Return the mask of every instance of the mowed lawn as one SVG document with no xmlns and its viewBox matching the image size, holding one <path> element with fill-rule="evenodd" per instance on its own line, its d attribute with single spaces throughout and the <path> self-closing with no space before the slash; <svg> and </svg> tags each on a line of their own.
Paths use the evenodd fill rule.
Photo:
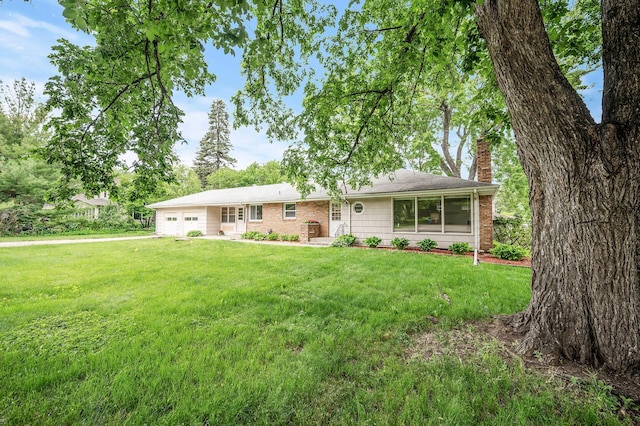
<svg viewBox="0 0 640 426">
<path fill-rule="evenodd" d="M 408 355 L 415 347 L 413 336 L 432 330 L 443 333 L 466 322 L 519 311 L 529 303 L 529 269 L 485 264 L 473 268 L 470 259 L 378 250 L 315 248 L 204 240 L 177 241 L 168 239 L 9 248 L 0 248 L 0 424 L 182 424 L 205 425 L 236 424 L 546 424 L 618 424 L 616 401 L 603 385 L 573 385 L 524 371 L 518 363 L 506 363 L 499 357 L 497 345 L 485 344 L 477 354 L 446 353 L 429 359 Z"/>
</svg>

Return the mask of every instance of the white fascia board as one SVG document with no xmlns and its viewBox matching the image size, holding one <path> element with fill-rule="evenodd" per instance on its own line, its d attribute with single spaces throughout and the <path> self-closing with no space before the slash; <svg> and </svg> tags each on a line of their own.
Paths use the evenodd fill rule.
<svg viewBox="0 0 640 426">
<path fill-rule="evenodd" d="M 473 194 L 475 189 L 479 195 L 495 195 L 500 185 L 491 185 L 493 186 L 476 187 L 460 188 L 437 190 L 406 191 L 404 192 L 378 193 L 370 193 L 362 194 L 356 193 L 344 194 L 343 199 L 353 200 L 369 198 L 395 198 L 404 197 L 427 196 Z"/>
</svg>

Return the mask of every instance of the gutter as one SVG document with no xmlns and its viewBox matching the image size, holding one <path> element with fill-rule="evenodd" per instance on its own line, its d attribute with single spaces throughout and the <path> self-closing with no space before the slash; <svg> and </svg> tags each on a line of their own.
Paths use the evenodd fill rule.
<svg viewBox="0 0 640 426">
<path fill-rule="evenodd" d="M 480 226 L 479 222 L 480 218 L 479 209 L 479 197 L 478 192 L 475 188 L 473 192 L 474 212 L 474 260 L 473 265 L 476 266 L 478 265 L 478 256 L 480 239 L 479 234 Z"/>
</svg>

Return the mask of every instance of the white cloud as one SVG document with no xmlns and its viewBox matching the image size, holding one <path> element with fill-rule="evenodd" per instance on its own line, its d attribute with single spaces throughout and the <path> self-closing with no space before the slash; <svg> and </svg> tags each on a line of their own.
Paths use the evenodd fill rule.
<svg viewBox="0 0 640 426">
<path fill-rule="evenodd" d="M 182 95 L 178 95 L 175 100 L 176 104 L 186 113 L 180 126 L 180 130 L 187 143 L 176 145 L 176 151 L 182 162 L 187 165 L 192 165 L 201 140 L 208 129 L 208 114 L 212 101 L 219 98 L 211 96 L 194 98 L 188 98 Z M 233 147 L 230 155 L 237 160 L 236 168 L 243 169 L 253 162 L 264 163 L 271 160 L 281 160 L 284 151 L 288 148 L 288 143 L 280 142 L 269 143 L 265 135 L 255 131 L 253 128 L 244 127 L 237 129 L 230 128 L 230 140 Z M 227 108 L 231 118 L 232 112 L 228 103 Z"/>
<path fill-rule="evenodd" d="M 30 35 L 28 30 L 22 25 L 10 21 L 0 20 L 0 28 L 21 37 L 29 37 Z"/>
</svg>

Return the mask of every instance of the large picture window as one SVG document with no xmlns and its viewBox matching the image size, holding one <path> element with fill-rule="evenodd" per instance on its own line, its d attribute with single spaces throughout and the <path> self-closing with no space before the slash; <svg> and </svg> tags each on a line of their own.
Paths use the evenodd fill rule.
<svg viewBox="0 0 640 426">
<path fill-rule="evenodd" d="M 442 201 L 440 197 L 417 198 L 418 224 L 418 231 L 433 232 L 442 232 L 442 216 L 441 212 Z"/>
<path fill-rule="evenodd" d="M 393 231 L 398 232 L 462 233 L 472 233 L 471 218 L 471 196 L 466 196 L 411 197 L 413 198 L 393 199 Z"/>
<path fill-rule="evenodd" d="M 294 203 L 284 203 L 284 218 L 287 219 L 295 219 L 296 217 L 296 204 Z"/>
<path fill-rule="evenodd" d="M 415 197 L 410 199 L 394 199 L 393 204 L 394 230 L 397 231 L 415 231 Z"/>
<path fill-rule="evenodd" d="M 450 232 L 471 233 L 471 208 L 470 197 L 444 197 L 445 215 L 444 232 Z"/>
<path fill-rule="evenodd" d="M 249 208 L 249 220 L 252 221 L 261 221 L 262 219 L 262 205 L 251 205 Z"/>
</svg>

